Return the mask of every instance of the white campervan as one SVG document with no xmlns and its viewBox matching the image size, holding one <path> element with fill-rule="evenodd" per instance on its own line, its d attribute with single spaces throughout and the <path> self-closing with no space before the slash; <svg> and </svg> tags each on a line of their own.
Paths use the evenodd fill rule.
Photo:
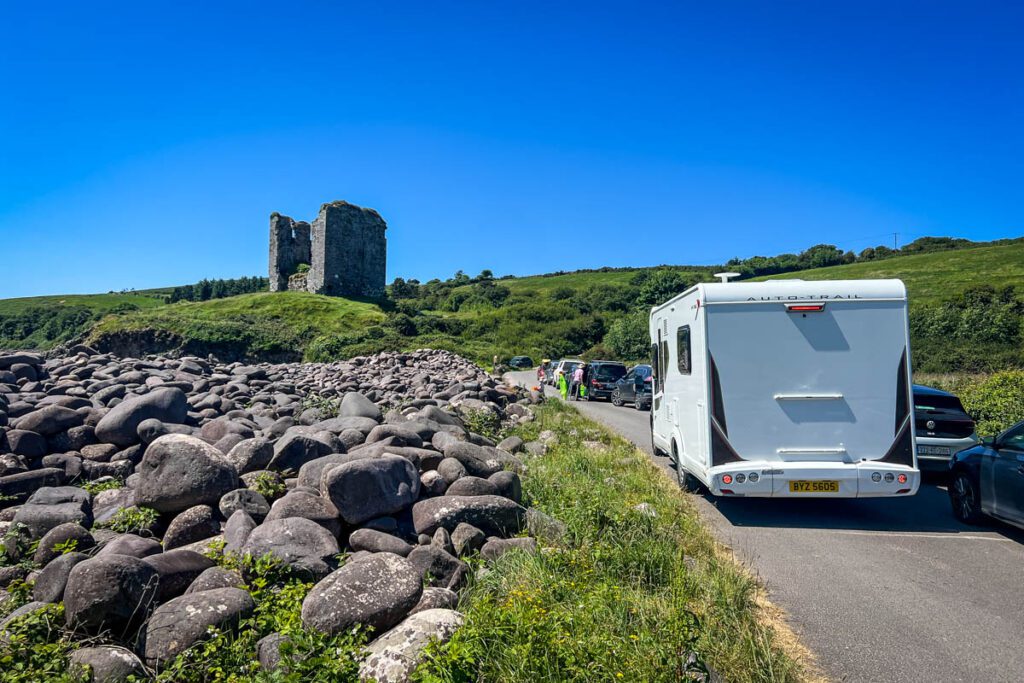
<svg viewBox="0 0 1024 683">
<path fill-rule="evenodd" d="M 655 372 L 651 421 L 653 447 L 675 460 L 681 485 L 693 489 L 698 479 L 715 495 L 775 497 L 853 497 L 913 495 L 919 486 L 913 416 L 906 289 L 900 280 L 728 282 L 726 273 L 722 282 L 698 284 L 650 312 L 652 362 Z"/>
</svg>

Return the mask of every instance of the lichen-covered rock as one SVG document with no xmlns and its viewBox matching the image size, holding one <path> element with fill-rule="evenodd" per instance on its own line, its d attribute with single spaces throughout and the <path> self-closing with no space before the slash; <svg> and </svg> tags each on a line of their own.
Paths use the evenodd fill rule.
<svg viewBox="0 0 1024 683">
<path fill-rule="evenodd" d="M 81 648 L 72 652 L 69 658 L 70 670 L 73 675 L 88 676 L 88 680 L 94 683 L 123 683 L 133 677 L 138 680 L 144 679 L 146 675 L 144 665 L 134 653 L 125 648 L 105 645 Z"/>
<path fill-rule="evenodd" d="M 242 551 L 256 557 L 270 554 L 295 569 L 309 574 L 314 578 L 321 578 L 330 572 L 328 561 L 340 552 L 336 538 L 316 522 L 298 517 L 289 517 L 265 522 L 250 533 Z"/>
<path fill-rule="evenodd" d="M 308 628 L 315 628 L 330 635 L 345 631 L 360 623 L 381 632 L 399 623 L 418 602 L 423 590 L 421 574 L 406 558 L 390 553 L 375 553 L 359 561 L 350 561 L 314 586 L 303 602 L 302 611 L 303 624 Z"/>
<path fill-rule="evenodd" d="M 108 629 L 115 634 L 126 634 L 141 625 L 157 595 L 159 580 L 157 571 L 139 559 L 123 555 L 109 554 L 96 557 L 76 564 L 71 570 L 64 593 L 65 620 L 69 627 L 95 635 Z"/>
<path fill-rule="evenodd" d="M 210 627 L 231 631 L 240 621 L 250 616 L 255 608 L 255 604 L 248 592 L 242 589 L 229 587 L 187 594 L 169 601 L 155 610 L 147 624 L 144 651 L 145 660 L 149 666 L 157 667 L 173 658 L 193 645 L 206 635 Z"/>
<path fill-rule="evenodd" d="M 464 619 L 460 613 L 449 609 L 429 609 L 414 614 L 395 627 L 372 642 L 366 649 L 366 657 L 360 666 L 360 680 L 364 682 L 387 683 L 407 683 L 415 669 L 420 665 L 425 648 L 432 642 L 445 643 L 463 623 Z"/>
</svg>

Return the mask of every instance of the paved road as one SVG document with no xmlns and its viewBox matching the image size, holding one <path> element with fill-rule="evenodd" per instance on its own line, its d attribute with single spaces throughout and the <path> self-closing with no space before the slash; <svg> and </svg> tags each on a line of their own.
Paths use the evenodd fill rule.
<svg viewBox="0 0 1024 683">
<path fill-rule="evenodd" d="M 864 682 L 1024 681 L 1024 533 L 996 524 L 977 528 L 960 525 L 952 516 L 942 482 L 931 481 L 914 498 L 879 500 L 810 500 L 728 499 L 694 496 L 700 512 L 718 534 L 762 578 L 774 603 L 787 611 L 791 626 L 817 655 L 821 666 L 834 680 Z M 583 413 L 609 426 L 651 455 L 648 413 L 602 403 L 576 403 Z M 677 476 L 668 458 L 651 456 L 669 477 Z M 514 380 L 535 385 L 533 373 L 511 373 Z"/>
</svg>

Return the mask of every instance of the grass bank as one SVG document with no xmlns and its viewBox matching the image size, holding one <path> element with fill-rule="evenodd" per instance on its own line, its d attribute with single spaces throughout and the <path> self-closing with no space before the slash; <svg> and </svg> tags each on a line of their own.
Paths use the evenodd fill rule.
<svg viewBox="0 0 1024 683">
<path fill-rule="evenodd" d="M 529 504 L 563 521 L 568 529 L 560 548 L 533 555 L 508 553 L 469 587 L 461 606 L 468 619 L 449 644 L 434 649 L 427 664 L 418 671 L 418 680 L 439 683 L 479 681 L 652 681 L 700 680 L 707 667 L 729 681 L 801 681 L 811 677 L 805 657 L 786 643 L 787 636 L 763 599 L 759 585 L 718 546 L 687 498 L 636 448 L 560 402 L 550 402 L 538 410 L 538 419 L 518 431 L 525 439 L 535 439 L 542 430 L 552 430 L 560 439 L 545 456 L 531 460 L 523 489 Z"/>
</svg>

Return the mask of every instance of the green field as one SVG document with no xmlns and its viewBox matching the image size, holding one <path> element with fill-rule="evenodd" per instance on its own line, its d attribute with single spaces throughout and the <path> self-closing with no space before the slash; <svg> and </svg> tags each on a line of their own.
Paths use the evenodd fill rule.
<svg viewBox="0 0 1024 683">
<path fill-rule="evenodd" d="M 811 280 L 897 278 L 905 281 L 911 302 L 936 303 L 968 287 L 989 284 L 999 287 L 1012 285 L 1024 292 L 1024 242 L 986 246 L 895 257 L 889 259 L 792 272 L 757 279 L 801 278 Z"/>
<path fill-rule="evenodd" d="M 0 299 L 0 315 L 18 314 L 32 308 L 81 307 L 97 313 L 106 313 L 116 308 L 130 306 L 146 309 L 164 305 L 164 300 L 160 294 L 165 290 L 147 290 L 146 292 L 71 295 L 63 295 Z"/>
</svg>

